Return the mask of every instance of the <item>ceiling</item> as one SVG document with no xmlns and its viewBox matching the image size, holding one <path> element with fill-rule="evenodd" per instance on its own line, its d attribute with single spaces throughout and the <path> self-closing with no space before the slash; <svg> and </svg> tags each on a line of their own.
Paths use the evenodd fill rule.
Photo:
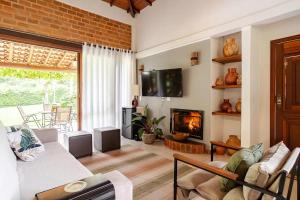
<svg viewBox="0 0 300 200">
<path fill-rule="evenodd" d="M 136 17 L 135 16 L 138 12 L 139 14 L 141 10 L 148 6 L 152 6 L 152 3 L 156 0 L 102 0 L 110 4 L 110 6 L 116 6 L 120 8 L 125 10 L 126 11 L 131 14 L 132 17 Z"/>
<path fill-rule="evenodd" d="M 47 47 L 38 46 L 34 45 L 26 44 L 4 40 L 0 40 L 0 67 L 7 67 L 28 68 L 40 70 L 46 70 L 69 71 L 73 71 L 77 69 L 77 52 L 75 52 Z"/>
</svg>

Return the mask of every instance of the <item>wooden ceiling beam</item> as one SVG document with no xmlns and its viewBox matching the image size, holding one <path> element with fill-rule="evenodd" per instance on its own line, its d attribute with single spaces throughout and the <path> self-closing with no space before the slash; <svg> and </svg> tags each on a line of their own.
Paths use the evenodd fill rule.
<svg viewBox="0 0 300 200">
<path fill-rule="evenodd" d="M 27 62 L 28 63 L 32 62 L 31 61 L 31 60 L 33 53 L 33 49 L 34 51 L 33 45 L 31 45 L 30 50 L 30 51 Z"/>
<path fill-rule="evenodd" d="M 27 64 L 10 63 L 6 63 L 0 62 L 0 69 L 1 67 L 8 68 L 13 68 L 28 69 L 33 70 L 50 71 L 54 71 L 71 72 L 77 72 L 77 69 L 72 69 L 64 67 L 53 67 L 43 66 Z"/>
<path fill-rule="evenodd" d="M 114 6 L 113 5 L 115 1 L 116 0 L 110 0 L 110 6 Z"/>
<path fill-rule="evenodd" d="M 132 17 L 135 17 L 136 12 L 134 8 L 134 5 L 133 0 L 128 0 L 129 6 L 129 8 L 128 9 Z"/>
<path fill-rule="evenodd" d="M 152 2 L 149 0 L 145 0 L 148 4 L 148 5 L 152 6 Z"/>
<path fill-rule="evenodd" d="M 134 7 L 135 13 L 140 13 L 140 10 L 135 8 Z M 130 13 L 130 9 L 128 7 L 127 12 L 128 13 Z"/>
</svg>

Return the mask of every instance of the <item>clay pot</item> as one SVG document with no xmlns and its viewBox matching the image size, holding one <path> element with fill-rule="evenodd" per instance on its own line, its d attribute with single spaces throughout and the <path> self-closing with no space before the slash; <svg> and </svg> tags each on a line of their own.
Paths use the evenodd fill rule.
<svg viewBox="0 0 300 200">
<path fill-rule="evenodd" d="M 153 144 L 155 142 L 156 136 L 155 134 L 145 134 L 145 132 L 142 136 L 142 141 L 146 144 Z"/>
<path fill-rule="evenodd" d="M 225 112 L 229 111 L 227 110 L 232 107 L 232 106 L 229 101 L 229 99 L 224 99 L 223 103 L 220 105 L 220 107 L 221 111 Z"/>
<path fill-rule="evenodd" d="M 241 85 L 242 83 L 242 76 L 240 75 L 238 75 L 237 81 L 237 85 Z"/>
<path fill-rule="evenodd" d="M 239 98 L 238 101 L 235 106 L 236 111 L 240 113 L 241 111 L 241 98 Z"/>
<path fill-rule="evenodd" d="M 225 84 L 228 85 L 236 85 L 237 83 L 238 75 L 236 71 L 236 68 L 228 68 L 228 72 L 225 77 Z"/>
<path fill-rule="evenodd" d="M 219 155 L 224 155 L 226 150 L 226 148 L 218 146 L 216 146 L 216 154 Z M 221 142 L 221 143 L 225 144 L 222 142 Z"/>
<path fill-rule="evenodd" d="M 241 142 L 239 138 L 235 135 L 229 135 L 229 137 L 227 141 L 226 142 L 227 145 L 230 145 L 235 147 L 239 147 L 241 146 Z M 236 151 L 237 150 L 227 149 L 227 154 L 229 155 L 233 155 Z"/>
<path fill-rule="evenodd" d="M 238 46 L 236 42 L 235 38 L 227 38 L 224 43 L 223 52 L 224 56 L 228 57 L 229 56 L 237 55 L 239 50 Z"/>
<path fill-rule="evenodd" d="M 218 77 L 215 82 L 216 87 L 217 86 L 221 86 L 224 85 L 224 81 L 222 77 Z"/>
</svg>

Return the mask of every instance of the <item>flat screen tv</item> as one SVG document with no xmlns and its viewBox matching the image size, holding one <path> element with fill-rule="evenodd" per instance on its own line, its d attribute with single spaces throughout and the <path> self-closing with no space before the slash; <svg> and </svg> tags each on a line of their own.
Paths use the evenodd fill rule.
<svg viewBox="0 0 300 200">
<path fill-rule="evenodd" d="M 144 72 L 142 74 L 142 95 L 144 96 L 148 96 L 169 97 L 181 97 L 183 96 L 182 85 L 182 69 L 180 68 L 174 68 L 176 69 L 156 70 Z"/>
</svg>

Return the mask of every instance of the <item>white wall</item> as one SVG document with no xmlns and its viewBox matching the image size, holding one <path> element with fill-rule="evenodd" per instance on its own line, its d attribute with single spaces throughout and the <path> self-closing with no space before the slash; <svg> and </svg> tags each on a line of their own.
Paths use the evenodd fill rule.
<svg viewBox="0 0 300 200">
<path fill-rule="evenodd" d="M 251 78 L 252 82 L 251 83 L 252 90 L 251 107 L 254 114 L 252 126 L 251 144 L 263 142 L 266 147 L 270 145 L 270 41 L 294 35 L 300 34 L 300 16 L 291 18 L 267 25 L 253 27 L 252 36 L 253 51 L 251 68 L 253 68 Z"/>
<path fill-rule="evenodd" d="M 210 91 L 211 93 L 210 74 L 211 67 L 210 64 L 211 61 L 210 56 L 210 40 L 205 41 L 175 49 L 159 54 L 144 58 L 138 60 L 138 66 L 143 64 L 145 68 L 145 71 L 156 69 L 181 68 L 183 69 L 183 98 L 172 98 L 168 101 L 159 97 L 142 97 L 140 103 L 143 106 L 148 104 L 149 108 L 153 111 L 154 116 L 159 117 L 165 114 L 166 118 L 162 124 L 165 134 L 170 134 L 170 108 L 178 108 L 196 110 L 204 110 L 204 142 L 209 145 L 210 137 L 210 124 L 211 110 Z M 193 51 L 197 51 L 200 52 L 200 64 L 195 66 L 190 66 L 190 56 Z"/>
<path fill-rule="evenodd" d="M 66 4 L 76 7 L 89 12 L 115 20 L 132 26 L 132 49 L 135 50 L 135 37 L 136 33 L 135 26 L 135 19 L 131 17 L 131 15 L 126 12 L 126 11 L 115 6 L 110 7 L 109 3 L 104 2 L 101 0 L 57 0 L 59 1 Z"/>
<path fill-rule="evenodd" d="M 208 1 L 202 0 L 158 0 L 154 2 L 152 7 L 148 7 L 137 16 L 136 26 L 137 34 L 136 41 L 137 45 L 138 57 L 146 56 L 181 46 L 197 42 L 206 38 L 229 31 L 236 31 L 245 26 L 260 22 L 274 17 L 283 15 L 294 12 L 299 13 L 300 9 L 300 0 L 253 0 L 249 1 L 233 0 L 212 0 Z"/>
</svg>

